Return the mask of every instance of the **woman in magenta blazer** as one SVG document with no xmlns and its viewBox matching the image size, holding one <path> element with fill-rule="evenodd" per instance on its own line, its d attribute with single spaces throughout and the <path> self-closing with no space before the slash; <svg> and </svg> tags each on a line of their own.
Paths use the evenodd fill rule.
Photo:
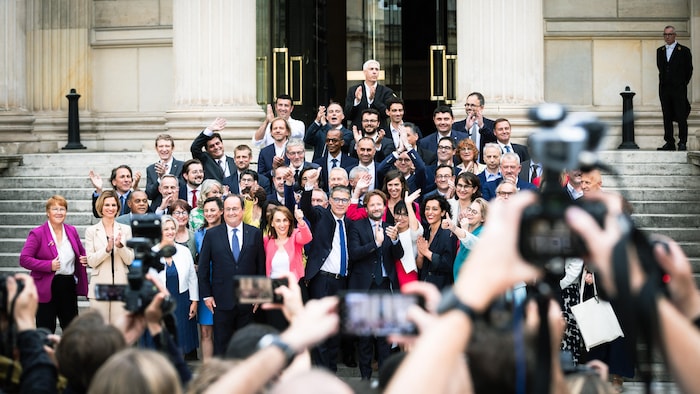
<svg viewBox="0 0 700 394">
<path fill-rule="evenodd" d="M 264 244 L 266 255 L 266 272 L 269 277 L 276 278 L 287 272 L 293 272 L 298 280 L 302 279 L 304 275 L 303 254 L 303 246 L 312 241 L 312 235 L 304 219 L 303 213 L 300 209 L 296 209 L 294 216 L 289 209 L 283 206 L 279 206 L 273 208 L 269 225 L 268 235 L 264 236 Z M 295 229 L 293 225 L 295 216 L 297 221 L 297 228 Z"/>
<path fill-rule="evenodd" d="M 67 213 L 68 205 L 65 198 L 55 194 L 46 203 L 47 222 L 31 230 L 20 255 L 20 265 L 29 270 L 37 288 L 39 303 L 36 318 L 37 327 L 44 327 L 54 332 L 56 327 L 57 316 L 64 331 L 74 317 L 78 315 L 77 296 L 86 296 L 88 288 L 86 252 L 75 227 L 64 223 Z"/>
</svg>

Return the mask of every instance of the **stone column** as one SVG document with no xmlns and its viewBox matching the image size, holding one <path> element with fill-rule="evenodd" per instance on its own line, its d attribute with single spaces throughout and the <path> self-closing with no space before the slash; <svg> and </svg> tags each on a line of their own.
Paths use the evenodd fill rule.
<svg viewBox="0 0 700 394">
<path fill-rule="evenodd" d="M 27 101 L 26 56 L 26 0 L 5 0 L 0 3 L 0 23 L 3 27 L 0 31 L 0 153 L 18 153 L 22 144 L 17 141 L 25 139 L 32 129 L 31 125 L 34 119 L 28 109 Z"/>
<path fill-rule="evenodd" d="M 175 138 L 191 141 L 197 133 L 219 115 L 228 119 L 223 135 L 229 152 L 234 143 L 250 140 L 264 118 L 264 112 L 256 101 L 256 13 L 254 0 L 231 1 L 227 0 L 194 1 L 188 0 L 173 0 L 173 42 L 175 85 L 172 111 L 168 111 L 166 127 Z"/>
<path fill-rule="evenodd" d="M 485 95 L 486 101 L 485 112 L 487 117 L 492 118 L 497 115 L 511 119 L 516 118 L 524 119 L 525 110 L 534 104 L 541 103 L 544 99 L 544 49 L 542 0 L 497 1 L 457 0 L 457 19 L 459 26 L 457 30 L 458 58 L 458 100 L 455 106 L 456 119 L 464 115 L 464 104 L 467 94 L 472 91 L 478 91 Z M 514 127 L 514 135 L 520 135 L 518 127 Z"/>
</svg>

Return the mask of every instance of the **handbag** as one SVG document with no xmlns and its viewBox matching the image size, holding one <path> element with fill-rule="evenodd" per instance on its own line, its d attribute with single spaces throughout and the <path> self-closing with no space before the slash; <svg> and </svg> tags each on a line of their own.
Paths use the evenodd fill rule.
<svg viewBox="0 0 700 394">
<path fill-rule="evenodd" d="M 580 300 L 579 304 L 572 306 L 571 310 L 575 318 L 587 350 L 595 346 L 612 341 L 619 337 L 624 337 L 624 334 L 613 309 L 609 302 L 599 299 L 595 282 L 595 277 L 593 284 L 594 292 L 594 296 L 584 302 L 583 297 L 585 281 L 585 275 L 582 274 L 580 293 Z"/>
</svg>

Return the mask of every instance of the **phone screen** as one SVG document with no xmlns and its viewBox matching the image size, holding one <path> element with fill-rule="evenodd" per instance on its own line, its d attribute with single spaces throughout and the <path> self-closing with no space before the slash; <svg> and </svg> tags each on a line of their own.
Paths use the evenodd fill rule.
<svg viewBox="0 0 700 394">
<path fill-rule="evenodd" d="M 422 297 L 415 295 L 385 292 L 369 292 L 350 291 L 340 294 L 340 307 L 341 331 L 346 334 L 361 336 L 386 336 L 390 334 L 415 335 L 417 331 L 416 326 L 407 319 L 407 312 L 410 306 L 417 305 L 423 307 L 424 303 Z"/>
<path fill-rule="evenodd" d="M 124 296 L 126 289 L 128 285 L 119 285 L 99 284 L 95 284 L 95 300 L 106 301 L 124 301 Z"/>
<path fill-rule="evenodd" d="M 236 298 L 240 304 L 280 303 L 282 303 L 282 297 L 274 293 L 274 289 L 282 285 L 288 286 L 288 282 L 287 278 L 280 278 L 274 279 L 264 276 L 236 276 L 233 278 Z"/>
</svg>

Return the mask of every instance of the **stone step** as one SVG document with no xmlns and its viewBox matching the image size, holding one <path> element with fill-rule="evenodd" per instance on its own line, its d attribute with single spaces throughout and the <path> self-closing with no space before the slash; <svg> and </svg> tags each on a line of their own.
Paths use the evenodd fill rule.
<svg viewBox="0 0 700 394">
<path fill-rule="evenodd" d="M 647 175 L 696 175 L 700 174 L 700 166 L 690 166 L 686 163 L 676 163 L 654 162 L 646 163 L 642 162 L 640 163 L 615 163 L 614 168 L 617 174 L 624 174 L 624 176 Z M 604 176 L 612 175 L 605 171 L 601 171 Z"/>
<path fill-rule="evenodd" d="M 26 213 L 6 212 L 3 215 L 3 225 L 32 225 L 37 226 L 46 220 L 46 214 L 43 212 L 38 213 L 30 212 Z M 92 212 L 71 212 L 69 223 L 73 225 L 88 225 L 96 223 L 98 219 L 93 216 Z"/>
<path fill-rule="evenodd" d="M 65 175 L 52 177 L 47 176 L 39 177 L 30 177 L 26 176 L 16 177 L 4 177 L 0 178 L 0 187 L 27 188 L 44 188 L 49 189 L 64 188 L 68 189 L 75 188 L 79 188 L 92 189 L 93 187 L 87 175 L 83 176 L 75 176 Z M 143 179 L 139 185 L 143 187 L 146 183 Z M 105 186 L 108 186 L 108 179 L 105 179 Z"/>
<path fill-rule="evenodd" d="M 635 163 L 656 163 L 660 162 L 667 163 L 689 163 L 688 152 L 665 152 L 641 150 L 610 150 L 606 151 L 601 151 L 598 153 L 600 161 L 604 163 L 624 164 Z"/>
<path fill-rule="evenodd" d="M 633 208 L 633 212 L 637 214 L 672 214 L 676 213 L 695 214 L 700 214 L 700 204 L 696 204 L 680 201 L 632 201 L 631 204 Z"/>
<path fill-rule="evenodd" d="M 664 227 L 675 228 L 682 227 L 695 228 L 700 227 L 700 216 L 691 214 L 633 214 L 632 216 L 636 226 L 641 228 L 649 227 L 666 228 Z"/>
<path fill-rule="evenodd" d="M 607 189 L 612 187 L 617 188 L 641 188 L 645 187 L 650 188 L 684 188 L 699 191 L 700 185 L 694 176 L 686 175 L 650 175 L 645 175 L 627 176 L 616 178 L 605 174 L 602 179 L 603 188 Z"/>
<path fill-rule="evenodd" d="M 667 228 L 649 227 L 644 228 L 639 228 L 647 234 L 659 234 L 667 236 L 671 238 L 677 242 L 695 242 L 700 241 L 700 228 Z"/>
<path fill-rule="evenodd" d="M 700 190 L 696 188 L 662 188 L 656 189 L 652 187 L 615 187 L 611 186 L 604 189 L 608 191 L 621 193 L 628 201 L 684 201 L 696 203 L 700 200 Z"/>
<path fill-rule="evenodd" d="M 46 200 L 0 200 L 0 212 L 45 212 L 45 208 Z M 92 203 L 90 199 L 85 199 L 83 200 L 72 200 L 68 201 L 68 220 L 69 222 L 71 213 L 76 212 L 86 212 L 91 211 Z"/>
<path fill-rule="evenodd" d="M 83 188 L 64 188 L 62 187 L 49 189 L 39 188 L 16 188 L 0 188 L 0 201 L 9 200 L 22 200 L 26 199 L 33 200 L 43 200 L 45 201 L 53 195 L 58 194 L 64 197 L 70 202 L 76 200 L 84 200 L 91 201 L 91 196 L 93 189 Z"/>
</svg>

